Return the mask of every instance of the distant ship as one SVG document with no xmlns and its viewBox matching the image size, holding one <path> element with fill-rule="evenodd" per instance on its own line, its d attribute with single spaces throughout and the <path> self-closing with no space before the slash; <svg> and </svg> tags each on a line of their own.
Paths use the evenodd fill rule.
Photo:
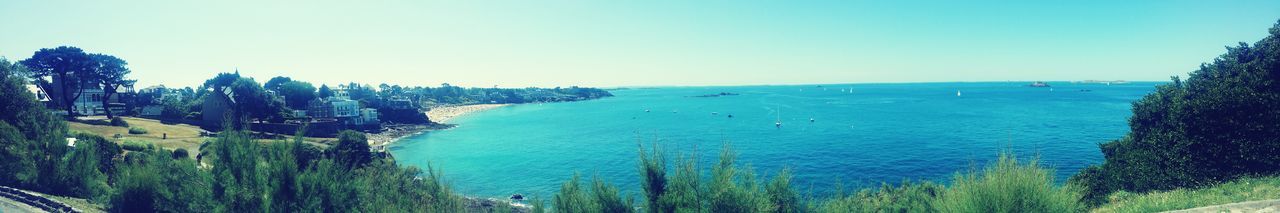
<svg viewBox="0 0 1280 213">
<path fill-rule="evenodd" d="M 1046 83 L 1041 81 L 1037 81 L 1033 83 L 1026 86 L 1033 87 L 1049 87 L 1051 86 Z"/>
</svg>

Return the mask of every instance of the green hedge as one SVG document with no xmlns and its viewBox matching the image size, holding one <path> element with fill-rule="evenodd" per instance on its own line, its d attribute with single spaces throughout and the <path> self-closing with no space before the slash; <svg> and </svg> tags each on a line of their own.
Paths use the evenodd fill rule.
<svg viewBox="0 0 1280 213">
<path fill-rule="evenodd" d="M 152 143 L 144 141 L 132 140 L 125 140 L 123 143 L 122 147 L 124 150 L 135 151 L 142 151 L 150 149 L 154 147 Z"/>
<path fill-rule="evenodd" d="M 128 129 L 128 133 L 131 134 L 146 134 L 149 132 L 146 129 L 137 127 L 131 127 Z"/>
</svg>

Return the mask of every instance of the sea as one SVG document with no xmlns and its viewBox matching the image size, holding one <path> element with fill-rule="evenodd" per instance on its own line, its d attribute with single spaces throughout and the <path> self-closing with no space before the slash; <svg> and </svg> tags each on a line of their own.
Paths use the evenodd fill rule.
<svg viewBox="0 0 1280 213">
<path fill-rule="evenodd" d="M 639 149 L 662 149 L 670 162 L 680 158 L 695 159 L 705 176 L 726 146 L 737 154 L 736 164 L 751 169 L 758 179 L 769 180 L 786 168 L 792 175 L 792 184 L 798 191 L 813 196 L 832 195 L 840 185 L 846 191 L 912 181 L 950 182 L 958 172 L 972 171 L 992 162 L 1004 151 L 1024 160 L 1037 160 L 1041 166 L 1052 169 L 1059 184 L 1086 166 L 1101 164 L 1103 157 L 1097 145 L 1120 138 L 1129 131 L 1127 124 L 1132 103 L 1165 82 L 1136 82 L 1110 85 L 1064 82 L 1047 82 L 1052 87 L 1028 87 L 1029 82 L 967 82 L 963 83 L 910 83 L 640 88 L 612 90 L 615 97 L 575 102 L 518 104 L 465 115 L 449 121 L 459 126 L 400 139 L 388 148 L 401 165 L 437 169 L 456 192 L 467 196 L 501 198 L 516 194 L 549 199 L 575 172 L 588 181 L 596 177 L 619 187 L 625 193 L 640 196 L 638 163 Z"/>
</svg>

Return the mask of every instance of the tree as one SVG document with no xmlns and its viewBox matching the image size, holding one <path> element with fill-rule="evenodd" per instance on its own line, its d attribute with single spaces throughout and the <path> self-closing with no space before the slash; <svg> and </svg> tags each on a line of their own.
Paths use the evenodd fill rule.
<svg viewBox="0 0 1280 213">
<path fill-rule="evenodd" d="M 232 93 L 230 98 L 234 103 L 232 107 L 233 111 L 233 115 L 237 118 L 245 118 L 259 120 L 264 120 L 279 116 L 282 111 L 282 106 L 251 78 L 238 78 L 230 85 L 229 90 Z"/>
<path fill-rule="evenodd" d="M 349 168 L 356 168 L 368 164 L 372 160 L 370 151 L 370 147 L 367 142 L 366 138 L 364 134 L 356 131 L 345 130 L 340 133 L 338 139 L 339 140 L 338 145 L 331 148 L 330 152 L 334 154 L 334 157 L 337 162 L 345 165 Z"/>
<path fill-rule="evenodd" d="M 333 91 L 326 85 L 322 84 L 318 90 L 317 94 L 318 98 L 325 98 L 332 97 L 333 95 Z"/>
<path fill-rule="evenodd" d="M 19 62 L 26 66 L 30 72 L 33 78 L 42 80 L 46 77 L 52 77 L 57 84 L 60 90 L 55 94 L 50 94 L 51 96 L 58 97 L 67 113 L 68 118 L 74 118 L 74 101 L 78 98 L 80 93 L 75 93 L 72 96 L 72 91 L 81 89 L 80 86 L 94 67 L 93 60 L 84 51 L 79 48 L 67 46 L 61 46 L 53 49 L 43 48 L 33 54 L 31 58 Z M 45 91 L 50 91 L 49 88 L 40 84 Z"/>
<path fill-rule="evenodd" d="M 264 82 L 263 88 L 267 90 L 279 92 L 283 84 L 294 81 L 291 78 L 282 76 L 278 76 L 270 79 L 265 83 Z"/>
<path fill-rule="evenodd" d="M 303 109 L 307 107 L 308 102 L 316 98 L 316 88 L 309 83 L 300 81 L 289 81 L 291 82 L 286 82 L 278 86 L 278 90 L 275 90 L 282 96 L 283 96 L 287 106 L 293 109 Z"/>
<path fill-rule="evenodd" d="M 1185 82 L 1175 76 L 1172 83 L 1158 86 L 1155 91 L 1133 104 L 1133 115 L 1129 120 L 1130 132 L 1123 138 L 1099 145 L 1106 161 L 1099 167 L 1091 167 L 1074 176 L 1072 181 L 1088 186 L 1088 200 L 1095 203 L 1103 201 L 1110 192 L 1118 190 L 1141 192 L 1208 185 L 1250 176 L 1267 176 L 1280 174 L 1280 126 L 1280 22 L 1270 28 L 1270 35 L 1251 46 L 1243 42 L 1236 46 L 1227 48 L 1227 52 L 1191 73 Z"/>
<path fill-rule="evenodd" d="M 125 76 L 131 72 L 126 66 L 127 62 L 114 56 L 102 54 L 89 54 L 90 58 L 95 62 L 96 66 L 94 66 L 91 73 L 92 79 L 102 86 L 104 94 L 101 100 L 104 110 L 108 119 L 114 118 L 109 105 L 111 96 L 117 93 L 116 88 L 123 85 L 132 85 L 136 80 L 125 79 Z"/>
</svg>

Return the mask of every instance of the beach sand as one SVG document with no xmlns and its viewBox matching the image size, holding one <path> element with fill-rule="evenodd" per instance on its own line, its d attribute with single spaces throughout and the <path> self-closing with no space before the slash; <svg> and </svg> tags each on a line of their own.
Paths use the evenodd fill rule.
<svg viewBox="0 0 1280 213">
<path fill-rule="evenodd" d="M 433 107 L 426 113 L 430 121 L 438 123 L 445 123 L 452 119 L 469 113 L 482 111 L 486 110 L 511 105 L 509 104 L 477 104 L 473 105 L 465 105 L 453 106 Z"/>
<path fill-rule="evenodd" d="M 385 126 L 382 132 L 366 134 L 368 141 L 371 146 L 384 146 L 406 137 L 422 133 L 426 131 L 451 128 L 456 125 L 450 124 L 444 124 L 449 120 L 468 113 L 476 112 L 506 106 L 511 104 L 477 104 L 475 105 L 466 105 L 450 106 L 434 107 L 426 113 L 429 119 L 436 124 L 420 125 L 391 125 Z"/>
</svg>

